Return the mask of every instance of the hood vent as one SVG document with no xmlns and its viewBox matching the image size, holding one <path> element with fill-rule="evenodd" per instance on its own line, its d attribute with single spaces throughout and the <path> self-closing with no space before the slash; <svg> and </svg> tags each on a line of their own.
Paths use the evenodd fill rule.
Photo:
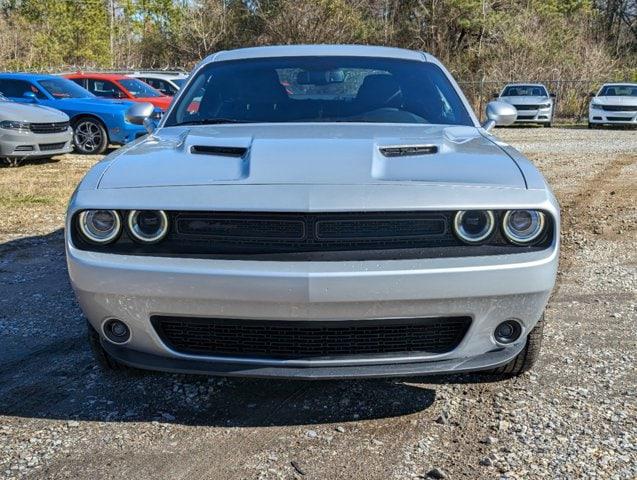
<svg viewBox="0 0 637 480">
<path fill-rule="evenodd" d="M 396 146 L 384 147 L 380 148 L 380 153 L 386 157 L 391 157 L 414 156 L 419 155 L 434 154 L 438 152 L 438 147 L 435 145 L 410 145 L 408 146 Z"/>
<path fill-rule="evenodd" d="M 238 157 L 242 157 L 247 153 L 247 148 L 243 147 L 214 146 L 201 145 L 194 145 L 189 149 L 192 154 L 214 155 L 221 156 Z"/>
</svg>

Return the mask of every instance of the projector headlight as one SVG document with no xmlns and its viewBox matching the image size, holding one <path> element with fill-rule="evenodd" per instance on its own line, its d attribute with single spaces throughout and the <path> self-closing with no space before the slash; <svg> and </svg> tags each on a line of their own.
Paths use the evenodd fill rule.
<svg viewBox="0 0 637 480">
<path fill-rule="evenodd" d="M 78 219 L 78 225 L 81 232 L 87 241 L 96 244 L 106 244 L 115 240 L 119 235 L 121 231 L 121 221 L 118 212 L 114 210 L 85 210 L 80 213 Z"/>
<path fill-rule="evenodd" d="M 154 243 L 158 242 L 164 238 L 168 232 L 169 228 L 169 223 L 167 214 L 161 210 L 131 210 L 128 216 L 128 229 L 134 239 L 143 243 Z"/>
<path fill-rule="evenodd" d="M 504 234 L 510 242 L 519 245 L 525 245 L 529 244 L 538 238 L 544 230 L 545 224 L 545 217 L 543 213 L 535 210 L 508 210 L 503 217 L 503 226 Z"/>
<path fill-rule="evenodd" d="M 495 222 L 493 212 L 489 210 L 470 210 L 468 211 L 458 211 L 455 216 L 453 225 L 455 234 L 465 243 L 474 244 L 479 243 L 488 238 L 494 230 Z"/>
</svg>

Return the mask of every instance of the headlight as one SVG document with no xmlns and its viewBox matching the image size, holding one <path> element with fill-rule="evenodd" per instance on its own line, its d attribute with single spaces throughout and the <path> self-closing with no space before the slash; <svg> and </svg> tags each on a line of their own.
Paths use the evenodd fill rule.
<svg viewBox="0 0 637 480">
<path fill-rule="evenodd" d="M 535 210 L 510 210 L 505 213 L 503 220 L 503 228 L 505 235 L 512 243 L 520 245 L 525 245 L 530 243 L 538 238 L 544 230 L 545 222 L 545 217 L 543 213 Z"/>
<path fill-rule="evenodd" d="M 591 102 L 591 108 L 594 108 L 599 109 L 601 106 L 601 104 L 593 102 L 592 104 Z"/>
<path fill-rule="evenodd" d="M 106 244 L 111 242 L 117 238 L 121 231 L 121 222 L 119 214 L 114 210 L 87 210 L 81 212 L 78 218 L 79 228 L 84 237 L 90 242 L 97 244 Z"/>
<path fill-rule="evenodd" d="M 163 239 L 168 232 L 169 226 L 168 218 L 165 212 L 160 210 L 131 210 L 128 216 L 128 229 L 134 239 L 144 243 L 155 243 Z"/>
<path fill-rule="evenodd" d="M 549 108 L 551 107 L 551 103 L 545 103 L 547 104 L 543 104 L 539 105 L 540 109 L 544 109 Z"/>
<path fill-rule="evenodd" d="M 469 211 L 460 211 L 456 213 L 453 226 L 455 233 L 463 242 L 473 244 L 478 243 L 489 237 L 493 231 L 495 226 L 495 221 L 493 213 L 488 210 L 473 210 Z"/>
<path fill-rule="evenodd" d="M 7 120 L 5 121 L 0 121 L 0 128 L 7 129 L 27 131 L 29 131 L 30 125 L 28 122 L 13 121 Z"/>
</svg>

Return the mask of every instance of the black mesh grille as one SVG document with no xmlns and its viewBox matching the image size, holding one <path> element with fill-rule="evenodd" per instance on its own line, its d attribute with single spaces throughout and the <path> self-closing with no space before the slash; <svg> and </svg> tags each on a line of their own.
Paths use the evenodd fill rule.
<svg viewBox="0 0 637 480">
<path fill-rule="evenodd" d="M 514 105 L 517 110 L 536 110 L 540 109 L 541 106 L 539 105 Z"/>
<path fill-rule="evenodd" d="M 55 123 L 30 123 L 30 130 L 35 133 L 59 133 L 63 132 L 67 130 L 69 126 L 69 122 L 59 122 Z"/>
<path fill-rule="evenodd" d="M 62 143 L 45 144 L 41 144 L 40 143 L 39 148 L 41 151 L 45 151 L 58 150 L 63 148 L 65 144 L 65 142 L 60 142 Z"/>
<path fill-rule="evenodd" d="M 437 318 L 340 321 L 282 321 L 154 316 L 151 320 L 160 337 L 170 348 L 182 353 L 221 356 L 265 357 L 274 359 L 305 358 L 386 354 L 403 352 L 442 353 L 453 350 L 461 341 L 467 331 L 471 321 L 469 317 L 443 317 Z"/>
<path fill-rule="evenodd" d="M 246 253 L 298 252 L 311 251 L 398 248 L 410 248 L 447 245 L 456 241 L 450 229 L 450 213 L 440 213 L 422 212 L 318 214 L 210 213 L 176 213 L 176 227 L 168 239 L 179 238 L 191 244 L 209 244 L 219 252 Z"/>
<path fill-rule="evenodd" d="M 606 111 L 621 112 L 633 112 L 637 111 L 637 105 L 633 106 L 627 105 L 602 105 L 601 108 Z"/>
</svg>

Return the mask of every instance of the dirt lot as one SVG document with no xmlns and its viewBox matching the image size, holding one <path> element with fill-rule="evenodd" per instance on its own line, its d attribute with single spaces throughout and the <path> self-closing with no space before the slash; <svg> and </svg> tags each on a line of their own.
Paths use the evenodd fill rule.
<svg viewBox="0 0 637 480">
<path fill-rule="evenodd" d="M 559 282 L 548 308 L 546 335 L 541 363 L 532 373 L 512 380 L 478 383 L 476 376 L 315 383 L 245 380 L 153 374 L 116 377 L 103 374 L 95 366 L 84 338 L 84 322 L 67 280 L 61 231 L 66 200 L 84 171 L 97 159 L 68 155 L 55 162 L 0 170 L 0 478 L 86 479 L 123 478 L 147 479 L 402 478 L 571 478 L 635 479 L 637 475 L 637 308 L 637 131 L 519 128 L 497 131 L 499 135 L 529 155 L 549 179 L 563 207 L 563 250 Z"/>
</svg>

